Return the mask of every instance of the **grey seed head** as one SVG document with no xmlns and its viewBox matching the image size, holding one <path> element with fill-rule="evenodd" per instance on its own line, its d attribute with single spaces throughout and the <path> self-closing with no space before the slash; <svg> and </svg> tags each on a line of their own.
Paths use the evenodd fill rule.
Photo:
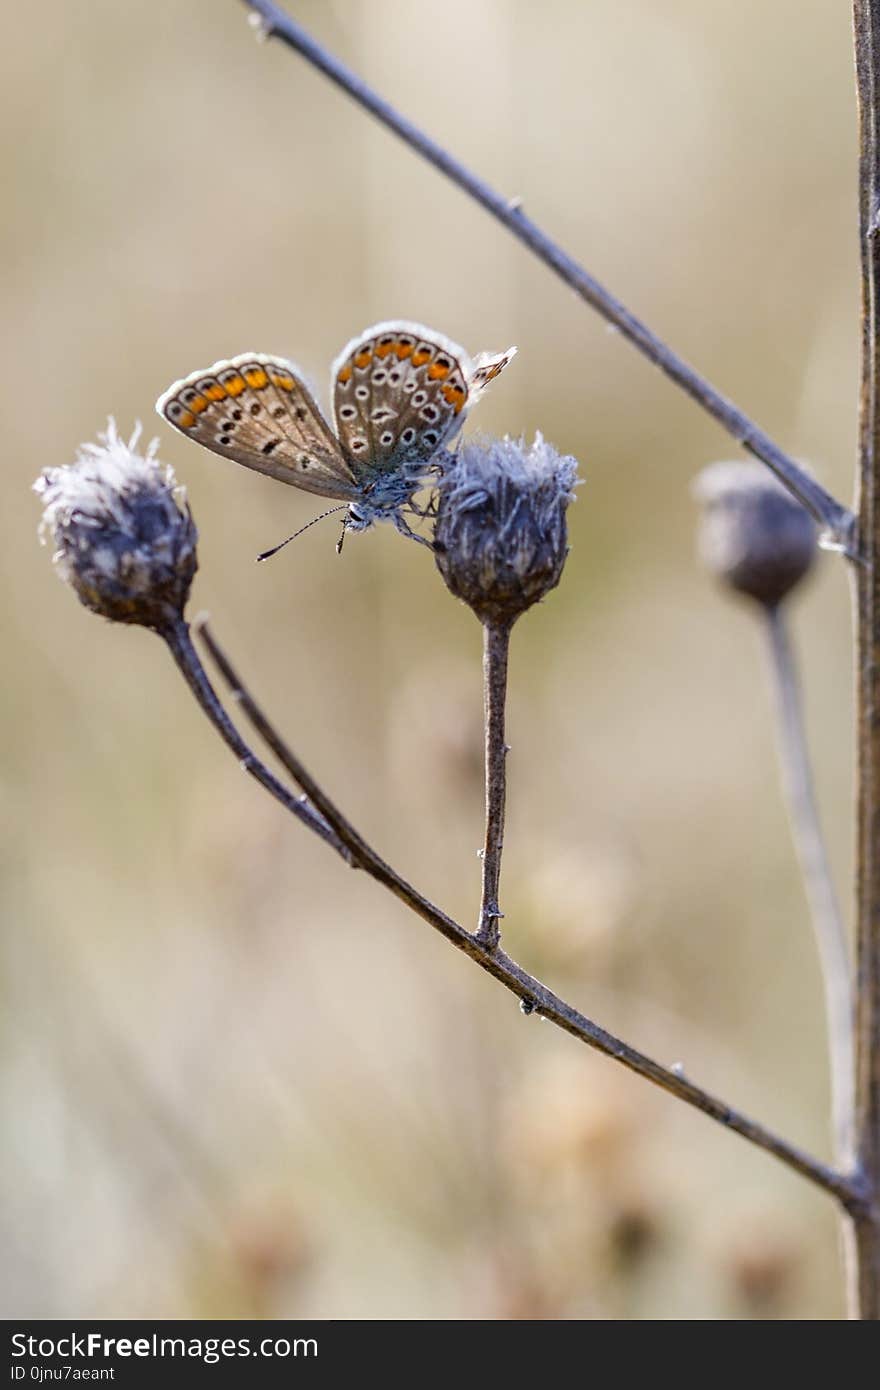
<svg viewBox="0 0 880 1390">
<path fill-rule="evenodd" d="M 120 438 L 112 417 L 96 442 L 82 445 L 72 465 L 46 469 L 33 486 L 44 504 L 40 538 L 51 537 L 57 549 L 53 557 L 59 574 L 89 609 L 112 620 L 158 628 L 182 614 L 197 567 L 197 530 L 172 470 L 155 459 L 156 440 L 140 455 L 136 451 L 140 425 L 127 443 Z"/>
<path fill-rule="evenodd" d="M 577 481 L 577 461 L 558 452 L 538 434 L 531 445 L 520 439 L 470 439 L 442 460 L 438 489 L 438 504 L 434 538 L 436 563 L 450 591 L 470 606 L 482 622 L 510 623 L 559 583 L 568 550 L 566 515 Z"/>
<path fill-rule="evenodd" d="M 705 567 L 729 587 L 771 608 L 779 604 L 812 568 L 818 546 L 817 527 L 808 512 L 762 463 L 743 461 L 716 463 L 704 468 L 694 481 L 693 490 L 701 508 L 698 530 L 698 553 Z"/>
</svg>

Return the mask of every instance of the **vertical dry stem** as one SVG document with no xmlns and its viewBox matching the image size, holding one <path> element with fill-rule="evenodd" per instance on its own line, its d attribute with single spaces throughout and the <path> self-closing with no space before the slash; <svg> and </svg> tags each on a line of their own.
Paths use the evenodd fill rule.
<svg viewBox="0 0 880 1390">
<path fill-rule="evenodd" d="M 880 0 L 855 0 L 854 8 L 860 144 L 860 233 L 862 264 L 862 373 L 857 510 L 860 560 L 856 576 L 857 794 L 856 1129 L 856 1155 L 859 1177 L 869 1199 L 864 1211 L 853 1218 L 857 1261 L 856 1298 L 861 1319 L 880 1320 L 880 561 L 880 491 L 876 472 L 880 453 L 880 153 L 878 102 L 880 79 Z"/>
<path fill-rule="evenodd" d="M 485 744 L 485 801 L 486 807 L 485 840 L 482 855 L 482 895 L 477 939 L 490 950 L 497 946 L 500 934 L 498 923 L 502 915 L 499 906 L 499 886 L 505 822 L 507 746 L 505 740 L 505 721 L 509 644 L 511 627 L 509 623 L 486 621 L 483 626 L 484 642 L 483 668 L 484 680 Z"/>
</svg>

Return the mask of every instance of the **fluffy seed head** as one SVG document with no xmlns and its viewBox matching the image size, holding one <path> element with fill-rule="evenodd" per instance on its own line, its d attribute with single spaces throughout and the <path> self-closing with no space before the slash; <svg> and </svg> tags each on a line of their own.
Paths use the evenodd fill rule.
<svg viewBox="0 0 880 1390">
<path fill-rule="evenodd" d="M 438 487 L 438 506 L 434 537 L 436 563 L 450 591 L 470 606 L 482 622 L 510 623 L 559 583 L 567 552 L 566 514 L 577 480 L 577 460 L 561 455 L 538 434 L 530 446 L 522 439 L 469 439 L 443 461 Z"/>
<path fill-rule="evenodd" d="M 112 620 L 158 628 L 182 613 L 197 566 L 197 530 L 170 467 L 163 466 L 155 457 L 158 441 L 150 443 L 143 454 L 135 452 L 141 428 L 138 424 L 128 443 L 121 440 L 112 417 L 97 443 L 82 444 L 72 465 L 46 469 L 33 486 L 45 507 L 40 528 L 41 540 L 50 535 L 57 549 L 53 558 L 61 578 L 70 584 L 85 607 Z"/>
<path fill-rule="evenodd" d="M 708 570 L 733 589 L 765 605 L 775 607 L 804 578 L 814 562 L 817 548 L 817 529 L 809 513 L 761 462 L 719 462 L 704 468 L 694 481 L 693 491 L 702 508 L 697 536 L 699 555 Z"/>
</svg>

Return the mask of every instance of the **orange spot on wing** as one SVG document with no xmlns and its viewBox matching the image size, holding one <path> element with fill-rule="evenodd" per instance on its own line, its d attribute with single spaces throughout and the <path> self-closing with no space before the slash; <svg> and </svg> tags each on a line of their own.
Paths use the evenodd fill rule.
<svg viewBox="0 0 880 1390">
<path fill-rule="evenodd" d="M 260 390 L 266 387 L 268 383 L 268 378 L 264 369 L 259 366 L 244 369 L 243 374 L 249 386 L 256 390 Z"/>
<path fill-rule="evenodd" d="M 431 355 L 429 351 L 425 350 L 413 352 L 412 361 L 413 367 L 419 367 L 429 360 Z"/>
<path fill-rule="evenodd" d="M 466 392 L 456 386 L 449 384 L 443 390 L 443 395 L 447 402 L 453 406 L 456 415 L 460 412 L 466 400 Z"/>
<path fill-rule="evenodd" d="M 224 384 L 228 396 L 237 397 L 246 389 L 246 384 L 244 380 L 240 375 L 227 380 Z"/>
<path fill-rule="evenodd" d="M 354 366 L 361 369 L 368 365 L 372 356 L 372 350 L 369 348 L 364 348 L 354 359 Z"/>
<path fill-rule="evenodd" d="M 434 363 L 429 369 L 427 374 L 429 379 L 437 380 L 441 380 L 447 376 L 450 371 L 450 367 Z"/>
<path fill-rule="evenodd" d="M 189 410 L 196 415 L 201 413 L 208 408 L 209 402 L 204 395 L 196 395 L 193 399 L 189 401 L 188 406 Z"/>
<path fill-rule="evenodd" d="M 347 365 L 342 368 L 338 375 L 337 380 L 339 384 L 345 384 L 352 378 L 352 369 L 350 365 Z"/>
<path fill-rule="evenodd" d="M 413 352 L 413 346 L 411 343 L 399 342 L 395 345 L 394 350 L 399 360 L 403 360 L 410 356 Z"/>
<path fill-rule="evenodd" d="M 191 429 L 196 422 L 196 416 L 189 411 L 184 411 L 180 416 L 177 423 L 181 429 Z"/>
<path fill-rule="evenodd" d="M 375 350 L 375 355 L 380 358 L 384 359 L 388 354 L 394 350 L 395 346 L 394 341 L 386 343 L 380 343 Z"/>
<path fill-rule="evenodd" d="M 215 402 L 222 400 L 226 397 L 226 391 L 224 387 L 218 384 L 214 384 L 203 391 L 208 400 Z"/>
<path fill-rule="evenodd" d="M 271 372 L 270 377 L 272 384 L 287 391 L 292 391 L 295 383 L 292 377 L 288 374 L 284 374 Z"/>
</svg>

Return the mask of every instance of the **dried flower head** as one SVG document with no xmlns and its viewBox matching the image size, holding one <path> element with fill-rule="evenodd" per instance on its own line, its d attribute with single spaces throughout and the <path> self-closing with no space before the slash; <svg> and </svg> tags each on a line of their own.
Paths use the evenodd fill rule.
<svg viewBox="0 0 880 1390">
<path fill-rule="evenodd" d="M 469 605 L 483 622 L 509 624 L 559 583 L 567 552 L 566 512 L 577 481 L 577 463 L 573 458 L 562 456 L 538 434 L 530 446 L 522 439 L 470 439 L 445 459 L 438 484 L 438 508 L 434 536 L 436 563 L 450 591 Z"/>
<path fill-rule="evenodd" d="M 694 482 L 693 492 L 703 507 L 698 534 L 699 555 L 708 569 L 732 588 L 770 607 L 775 607 L 810 570 L 817 550 L 817 529 L 809 513 L 762 463 L 744 461 L 715 463 L 702 470 Z"/>
<path fill-rule="evenodd" d="M 154 457 L 159 442 L 151 442 L 142 455 L 134 451 L 141 431 L 138 425 L 127 444 L 121 439 L 112 417 L 96 443 L 82 444 L 72 465 L 45 470 L 33 487 L 43 500 L 44 512 L 40 530 L 41 540 L 50 534 L 57 548 L 53 558 L 60 574 L 87 608 L 112 620 L 160 628 L 182 614 L 197 566 L 197 530 L 170 467 L 164 466 Z"/>
</svg>

